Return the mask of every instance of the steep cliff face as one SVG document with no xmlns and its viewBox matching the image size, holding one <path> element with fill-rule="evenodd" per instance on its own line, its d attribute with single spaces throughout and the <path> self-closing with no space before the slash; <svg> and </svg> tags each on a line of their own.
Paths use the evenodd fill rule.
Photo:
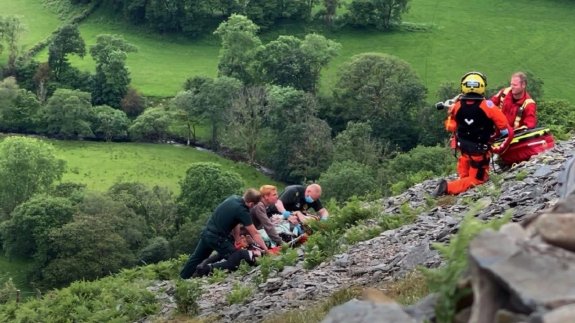
<svg viewBox="0 0 575 323">
<path fill-rule="evenodd" d="M 570 141 L 558 143 L 555 148 L 503 173 L 495 175 L 492 181 L 458 196 L 440 199 L 437 205 L 418 215 L 414 223 L 392 230 L 386 231 L 374 238 L 349 247 L 346 252 L 338 255 L 311 270 L 304 269 L 302 263 L 285 268 L 258 285 L 247 304 L 239 305 L 227 305 L 226 298 L 235 283 L 249 283 L 259 273 L 257 269 L 242 277 L 231 277 L 222 283 L 203 286 L 204 294 L 199 302 L 200 316 L 217 315 L 223 321 L 259 321 L 270 315 L 296 308 L 305 308 L 340 289 L 354 285 L 371 285 L 394 278 L 420 265 L 431 267 L 441 266 L 442 258 L 431 247 L 432 242 L 447 242 L 453 233 L 458 231 L 462 218 L 474 208 L 476 217 L 480 219 L 500 218 L 507 212 L 511 212 L 513 222 L 518 222 L 549 209 L 557 203 L 557 178 L 566 160 L 575 154 L 575 137 Z M 384 214 L 399 214 L 401 205 L 408 203 L 413 209 L 428 205 L 429 194 L 434 190 L 437 180 L 417 184 L 402 194 L 381 201 Z M 165 296 L 164 318 L 175 307 L 168 292 Z M 482 258 L 476 258 L 480 270 L 486 270 Z M 525 233 L 530 239 L 536 235 L 532 233 Z M 171 282 L 163 282 L 164 287 L 169 287 Z M 568 283 L 575 284 L 575 278 Z"/>
</svg>

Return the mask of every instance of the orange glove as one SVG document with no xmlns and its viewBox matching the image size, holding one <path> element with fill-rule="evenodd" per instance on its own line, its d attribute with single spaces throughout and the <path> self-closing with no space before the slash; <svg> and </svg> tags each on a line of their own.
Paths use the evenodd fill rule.
<svg viewBox="0 0 575 323">
<path fill-rule="evenodd" d="M 275 246 L 277 247 L 269 248 L 268 249 L 268 253 L 273 255 L 277 255 L 279 254 L 281 250 L 281 246 Z"/>
</svg>

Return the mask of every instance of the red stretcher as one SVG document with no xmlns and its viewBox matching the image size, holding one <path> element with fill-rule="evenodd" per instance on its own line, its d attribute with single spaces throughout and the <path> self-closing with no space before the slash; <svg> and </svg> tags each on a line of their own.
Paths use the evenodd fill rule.
<svg viewBox="0 0 575 323">
<path fill-rule="evenodd" d="M 554 147 L 554 139 L 549 129 L 540 127 L 540 128 L 529 129 L 521 131 L 517 131 L 508 149 L 504 153 L 499 155 L 499 158 L 506 164 L 510 165 L 522 162 L 530 159 L 530 157 L 541 153 Z M 492 146 L 495 148 L 499 146 L 505 139 L 505 137 L 497 139 Z"/>
</svg>

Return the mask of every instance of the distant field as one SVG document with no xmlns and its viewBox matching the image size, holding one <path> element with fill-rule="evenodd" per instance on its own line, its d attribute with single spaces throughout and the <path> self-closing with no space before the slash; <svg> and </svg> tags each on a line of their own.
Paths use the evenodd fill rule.
<svg viewBox="0 0 575 323">
<path fill-rule="evenodd" d="M 544 79 L 545 98 L 565 98 L 575 103 L 575 93 L 571 89 L 569 71 L 575 70 L 575 61 L 571 58 L 575 48 L 575 37 L 571 36 L 575 25 L 575 3 L 568 0 L 523 0 L 511 1 L 489 0 L 470 2 L 463 2 L 455 0 L 411 0 L 411 11 L 403 17 L 405 22 L 433 27 L 430 32 L 406 32 L 384 33 L 372 31 L 346 30 L 326 35 L 344 45 L 341 53 L 324 72 L 321 81 L 321 92 L 328 93 L 335 82 L 338 68 L 353 55 L 365 52 L 381 52 L 396 55 L 408 61 L 415 69 L 430 92 L 430 101 L 434 100 L 435 90 L 441 82 L 457 80 L 466 71 L 477 69 L 487 73 L 491 87 L 507 83 L 510 73 L 522 69 L 529 70 Z M 98 33 L 118 33 L 139 47 L 140 51 L 129 55 L 128 64 L 132 73 L 133 84 L 148 96 L 173 96 L 186 78 L 195 75 L 216 76 L 219 40 L 211 37 L 201 40 L 188 40 L 176 37 L 147 33 L 138 28 L 111 19 L 102 12 L 98 12 L 81 26 L 82 33 L 89 45 L 93 44 Z M 37 16 L 40 1 L 24 0 L 0 0 L 0 5 L 21 9 L 22 13 L 28 10 Z M 75 59 L 73 64 L 87 70 L 93 70 L 93 63 L 88 57 L 83 60 Z M 299 26 L 288 26 L 281 28 L 282 33 L 295 33 L 301 35 L 306 28 Z M 32 22 L 29 29 L 44 28 L 36 34 L 46 33 L 49 26 L 37 26 L 34 19 L 26 18 Z M 275 31 L 261 37 L 268 39 L 280 31 Z M 46 19 L 55 23 L 54 15 L 46 14 Z M 28 36 L 27 42 L 37 37 Z"/>
<path fill-rule="evenodd" d="M 41 0 L 0 0 L 0 16 L 8 16 L 15 15 L 22 19 L 27 28 L 26 32 L 23 36 L 22 42 L 26 48 L 47 37 L 61 24 L 56 14 L 43 7 Z"/>
<path fill-rule="evenodd" d="M 16 287 L 20 289 L 23 297 L 28 297 L 32 294 L 32 288 L 28 285 L 26 277 L 27 272 L 32 261 L 14 260 L 10 260 L 3 255 L 0 249 L 0 288 L 4 287 L 4 283 L 11 278 Z"/>
<path fill-rule="evenodd" d="M 67 161 L 67 171 L 62 180 L 83 183 L 91 190 L 104 191 L 118 181 L 136 181 L 144 183 L 150 186 L 156 185 L 168 187 L 175 193 L 179 193 L 179 182 L 184 176 L 186 171 L 193 162 L 214 162 L 222 165 L 227 169 L 232 170 L 241 175 L 247 187 L 258 187 L 264 184 L 283 185 L 270 179 L 248 165 L 227 160 L 213 153 L 207 152 L 184 146 L 137 143 L 116 143 L 69 141 L 49 141 L 56 147 L 58 157 Z"/>
</svg>

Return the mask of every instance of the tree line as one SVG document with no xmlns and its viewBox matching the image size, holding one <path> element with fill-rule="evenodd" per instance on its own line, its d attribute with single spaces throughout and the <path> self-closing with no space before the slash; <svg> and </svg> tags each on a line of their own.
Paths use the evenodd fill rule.
<svg viewBox="0 0 575 323">
<path fill-rule="evenodd" d="M 389 30 L 400 23 L 402 14 L 407 12 L 409 0 L 354 0 L 347 2 L 336 0 L 259 0 L 252 1 L 238 0 L 173 0 L 167 1 L 157 0 L 71 0 L 71 4 L 82 4 L 100 2 L 102 6 L 120 14 L 122 18 L 134 25 L 144 25 L 156 31 L 164 33 L 180 33 L 194 37 L 205 34 L 234 14 L 240 14 L 247 17 L 262 28 L 269 28 L 283 21 L 308 22 L 314 20 L 323 21 L 328 27 L 334 27 L 346 25 L 363 28 L 375 28 L 381 30 Z M 338 15 L 336 10 L 341 7 L 346 7 L 346 14 Z"/>
</svg>

